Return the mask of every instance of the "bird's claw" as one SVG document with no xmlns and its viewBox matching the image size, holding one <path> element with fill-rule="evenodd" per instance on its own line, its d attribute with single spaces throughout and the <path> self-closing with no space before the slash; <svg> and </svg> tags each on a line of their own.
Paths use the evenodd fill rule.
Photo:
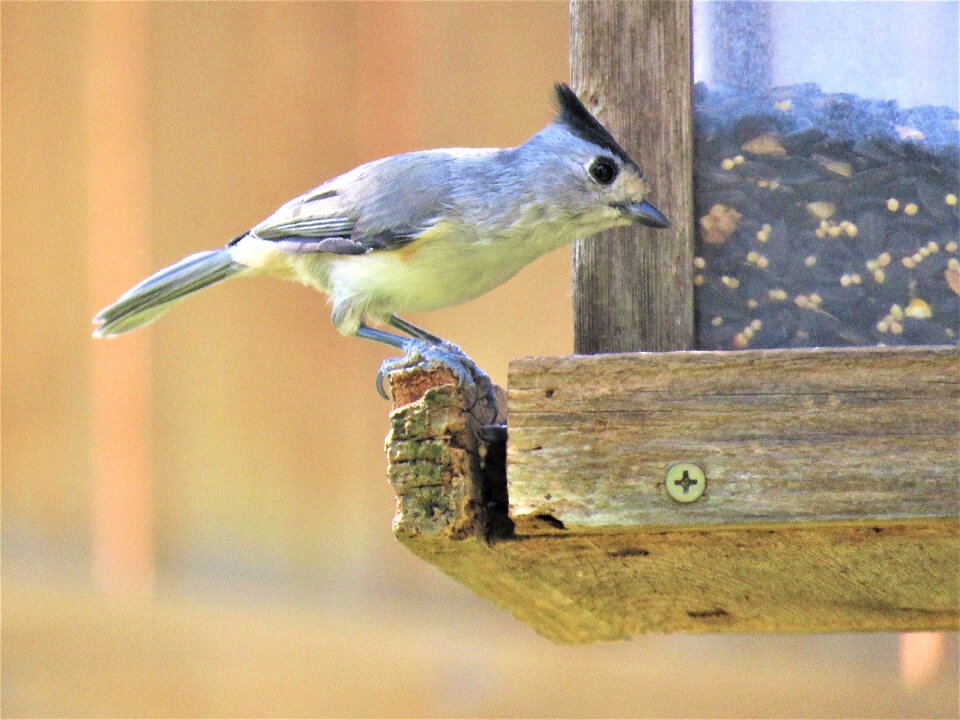
<svg viewBox="0 0 960 720">
<path fill-rule="evenodd" d="M 406 346 L 404 356 L 385 359 L 377 372 L 376 381 L 377 392 L 386 400 L 390 398 L 383 385 L 390 373 L 419 365 L 430 367 L 441 365 L 449 369 L 456 376 L 458 388 L 469 390 L 468 396 L 473 396 L 473 401 L 467 411 L 471 411 L 479 403 L 484 402 L 496 417 L 498 405 L 492 381 L 458 346 L 448 341 L 437 343 L 419 339 L 411 339 Z"/>
<path fill-rule="evenodd" d="M 385 361 L 377 371 L 375 383 L 378 394 L 385 400 L 391 400 L 391 398 L 384 388 L 384 382 L 386 374 L 384 367 L 387 361 Z"/>
<path fill-rule="evenodd" d="M 458 383 L 462 385 L 467 378 L 471 376 L 464 365 L 464 361 L 473 364 L 471 360 L 465 355 L 459 347 L 447 341 L 434 342 L 422 339 L 412 338 L 406 341 L 404 348 L 405 352 L 403 356 L 388 358 L 383 361 L 377 373 L 376 382 L 378 393 L 385 399 L 391 399 L 384 386 L 384 382 L 391 373 L 418 365 L 427 366 L 442 364 L 449 368 L 458 379 Z"/>
</svg>

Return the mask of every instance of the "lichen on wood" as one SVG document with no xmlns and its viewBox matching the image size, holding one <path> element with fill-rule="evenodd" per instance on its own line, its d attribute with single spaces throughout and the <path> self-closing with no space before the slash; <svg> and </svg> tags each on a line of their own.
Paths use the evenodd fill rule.
<svg viewBox="0 0 960 720">
<path fill-rule="evenodd" d="M 437 536 L 453 540 L 473 538 L 490 539 L 509 535 L 513 527 L 507 516 L 505 467 L 501 457 L 505 452 L 505 433 L 501 437 L 489 427 L 496 425 L 496 410 L 485 404 L 473 386 L 459 384 L 453 373 L 444 365 L 415 363 L 390 373 L 389 377 L 395 408 L 391 414 L 391 429 L 386 441 L 389 479 L 395 491 L 398 502 L 393 531 L 402 542 L 422 535 Z"/>
</svg>

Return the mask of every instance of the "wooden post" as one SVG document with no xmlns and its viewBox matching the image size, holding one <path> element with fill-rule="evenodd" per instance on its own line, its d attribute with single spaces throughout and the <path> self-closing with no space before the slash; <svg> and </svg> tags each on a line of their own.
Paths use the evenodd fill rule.
<svg viewBox="0 0 960 720">
<path fill-rule="evenodd" d="M 620 229 L 577 243 L 574 248 L 574 307 L 575 353 L 582 354 L 647 350 L 651 352 L 694 348 L 692 263 L 694 250 L 693 157 L 691 114 L 691 20 L 689 0 L 648 0 L 644 2 L 606 2 L 602 0 L 573 0 L 571 7 L 571 79 L 579 95 L 640 165 L 652 188 L 650 198 L 673 222 L 669 231 L 637 227 Z"/>
</svg>

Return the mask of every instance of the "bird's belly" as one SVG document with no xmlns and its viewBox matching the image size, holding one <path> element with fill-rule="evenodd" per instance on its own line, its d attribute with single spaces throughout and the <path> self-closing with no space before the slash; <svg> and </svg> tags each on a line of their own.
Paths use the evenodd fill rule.
<svg viewBox="0 0 960 720">
<path fill-rule="evenodd" d="M 401 312 L 431 310 L 465 302 L 499 285 L 516 272 L 495 261 L 486 260 L 475 253 L 427 253 L 421 252 L 405 255 L 402 250 L 384 251 L 334 260 L 329 272 L 334 295 L 366 299 L 371 309 L 381 307 L 391 312 Z"/>
<path fill-rule="evenodd" d="M 510 240 L 474 241 L 452 241 L 423 237 L 402 248 L 334 259 L 328 271 L 334 298 L 362 298 L 370 312 L 398 313 L 431 310 L 461 303 L 474 298 L 501 284 L 542 253 L 530 245 Z"/>
</svg>

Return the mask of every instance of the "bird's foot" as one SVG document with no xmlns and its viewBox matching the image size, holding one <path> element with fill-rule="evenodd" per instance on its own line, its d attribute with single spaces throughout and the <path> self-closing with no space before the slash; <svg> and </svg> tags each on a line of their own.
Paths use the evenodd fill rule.
<svg viewBox="0 0 960 720">
<path fill-rule="evenodd" d="M 378 391 L 385 399 L 390 399 L 384 388 L 384 382 L 391 373 L 414 367 L 433 369 L 440 365 L 451 371 L 466 399 L 468 412 L 483 409 L 483 415 L 491 418 L 488 422 L 493 422 L 498 413 L 498 405 L 493 383 L 487 375 L 457 345 L 445 340 L 438 343 L 421 339 L 411 339 L 406 343 L 404 356 L 386 359 L 378 370 L 376 383 Z"/>
</svg>

